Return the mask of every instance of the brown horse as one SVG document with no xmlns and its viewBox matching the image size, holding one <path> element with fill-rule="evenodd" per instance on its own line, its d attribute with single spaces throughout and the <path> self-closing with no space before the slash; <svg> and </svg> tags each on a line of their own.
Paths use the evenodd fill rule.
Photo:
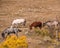
<svg viewBox="0 0 60 48">
<path fill-rule="evenodd" d="M 43 22 L 34 22 L 30 25 L 30 29 L 32 29 L 32 27 L 36 27 L 34 28 L 39 27 L 41 29 L 43 24 L 41 23 Z"/>
</svg>

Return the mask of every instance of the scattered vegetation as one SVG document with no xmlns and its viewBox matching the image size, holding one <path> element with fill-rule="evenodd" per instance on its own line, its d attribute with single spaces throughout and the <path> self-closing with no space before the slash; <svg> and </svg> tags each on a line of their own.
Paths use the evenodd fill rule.
<svg viewBox="0 0 60 48">
<path fill-rule="evenodd" d="M 46 29 L 42 28 L 41 30 L 36 28 L 35 31 L 35 32 L 37 35 L 48 36 L 49 35 L 49 31 Z"/>
<path fill-rule="evenodd" d="M 26 36 L 23 36 L 18 38 L 14 35 L 15 36 L 8 36 L 5 41 L 0 44 L 0 47 L 3 48 L 28 48 L 28 44 L 26 40 Z"/>
<path fill-rule="evenodd" d="M 36 41 L 37 45 L 36 44 L 36 48 L 38 48 L 39 45 L 39 48 L 41 44 L 43 46 L 44 45 L 48 48 L 54 48 L 58 46 L 60 47 L 59 44 L 60 46 L 60 42 L 55 39 L 57 38 L 52 38 L 50 35 L 49 30 L 44 28 L 40 29 L 38 28 L 34 28 L 34 31 L 32 32 L 28 32 L 28 36 L 32 38 L 31 39 L 29 43 L 30 43 L 34 42 L 32 40 Z M 0 42 L 0 47 L 3 48 L 28 48 L 28 43 L 26 39 L 28 38 L 26 36 L 22 36 L 17 38 L 18 37 L 14 35 L 12 36 L 7 36 L 6 40 L 1 43 Z M 60 32 L 59 34 L 59 39 L 60 37 Z M 41 40 L 41 43 L 38 42 Z M 54 36 L 53 33 L 52 36 Z M 54 33 L 55 35 L 55 32 Z M 26 35 L 27 35 L 27 34 L 26 33 Z M 36 37 L 36 35 L 37 35 L 37 36 Z M 41 39 L 38 39 L 39 38 Z"/>
</svg>

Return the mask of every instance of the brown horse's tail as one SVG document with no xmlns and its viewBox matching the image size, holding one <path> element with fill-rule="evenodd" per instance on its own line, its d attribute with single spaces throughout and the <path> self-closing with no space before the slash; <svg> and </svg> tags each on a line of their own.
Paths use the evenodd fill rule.
<svg viewBox="0 0 60 48">
<path fill-rule="evenodd" d="M 29 27 L 30 31 L 32 28 L 30 25 Z"/>
</svg>

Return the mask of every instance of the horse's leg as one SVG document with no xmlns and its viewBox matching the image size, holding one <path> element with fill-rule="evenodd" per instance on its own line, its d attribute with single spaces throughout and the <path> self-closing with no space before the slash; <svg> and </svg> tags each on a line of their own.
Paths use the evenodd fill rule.
<svg viewBox="0 0 60 48">
<path fill-rule="evenodd" d="M 18 32 L 15 32 L 15 33 L 18 38 Z"/>
<path fill-rule="evenodd" d="M 42 27 L 42 25 L 38 27 L 41 29 Z"/>
<path fill-rule="evenodd" d="M 26 21 L 24 21 L 24 27 L 26 25 Z"/>
<path fill-rule="evenodd" d="M 14 24 L 14 27 L 17 28 L 18 28 L 18 23 Z"/>
<path fill-rule="evenodd" d="M 19 29 L 18 29 L 19 32 L 23 31 Z"/>
<path fill-rule="evenodd" d="M 18 28 L 18 24 L 16 24 L 17 29 Z"/>
<path fill-rule="evenodd" d="M 8 34 L 7 32 L 6 39 L 9 34 L 10 36 L 10 31 Z"/>
<path fill-rule="evenodd" d="M 32 27 L 32 26 L 30 26 L 29 28 L 31 31 Z"/>
</svg>

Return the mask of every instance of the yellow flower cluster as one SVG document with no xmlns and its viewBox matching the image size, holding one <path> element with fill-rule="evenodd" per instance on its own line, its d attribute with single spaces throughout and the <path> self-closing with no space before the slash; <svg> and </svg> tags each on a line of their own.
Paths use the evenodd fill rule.
<svg viewBox="0 0 60 48">
<path fill-rule="evenodd" d="M 0 47 L 3 48 L 28 48 L 28 44 L 26 40 L 26 36 L 22 36 L 17 38 L 15 35 L 13 36 L 8 36 L 5 41 L 0 44 Z"/>
</svg>

